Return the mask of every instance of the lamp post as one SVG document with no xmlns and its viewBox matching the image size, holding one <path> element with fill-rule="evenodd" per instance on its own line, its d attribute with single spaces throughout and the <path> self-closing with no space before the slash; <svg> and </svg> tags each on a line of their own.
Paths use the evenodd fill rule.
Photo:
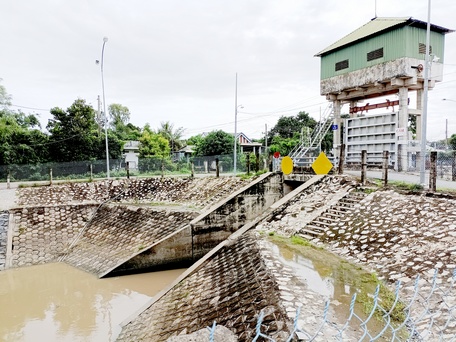
<svg viewBox="0 0 456 342">
<path fill-rule="evenodd" d="M 423 83 L 424 92 L 423 107 L 421 119 L 421 148 L 420 155 L 421 153 L 420 174 L 420 184 L 425 185 L 425 175 L 426 153 L 426 144 L 427 126 L 428 92 L 428 83 L 430 64 L 429 58 L 430 50 L 430 26 L 431 0 L 428 0 L 428 15 L 427 19 L 426 40 L 425 64 L 424 73 L 424 85 Z"/>
<path fill-rule="evenodd" d="M 104 61 L 104 51 L 105 45 L 109 38 L 105 37 L 103 39 L 102 51 L 101 60 L 101 67 L 102 89 L 103 100 L 104 122 L 105 135 L 106 155 L 106 169 L 107 177 L 109 180 L 110 176 L 109 157 L 108 139 L 107 126 L 108 123 L 106 109 L 105 95 L 104 84 L 103 65 Z"/>
<path fill-rule="evenodd" d="M 233 164 L 233 170 L 234 176 L 236 176 L 237 170 L 237 114 L 238 110 L 237 99 L 237 74 L 236 72 L 235 91 L 235 120 L 234 135 L 234 139 Z"/>
</svg>

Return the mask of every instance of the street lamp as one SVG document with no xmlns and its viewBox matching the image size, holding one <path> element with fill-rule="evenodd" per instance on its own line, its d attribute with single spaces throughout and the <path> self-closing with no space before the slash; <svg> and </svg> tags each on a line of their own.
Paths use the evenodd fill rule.
<svg viewBox="0 0 456 342">
<path fill-rule="evenodd" d="M 105 135 L 106 155 L 106 163 L 107 177 L 109 180 L 110 176 L 109 157 L 108 139 L 107 126 L 108 123 L 106 109 L 105 95 L 104 84 L 103 68 L 104 58 L 104 51 L 105 45 L 109 38 L 105 37 L 103 39 L 102 51 L 101 60 L 101 67 L 102 89 L 103 100 L 104 122 Z"/>
<path fill-rule="evenodd" d="M 243 108 L 243 106 L 241 105 L 237 105 L 237 103 L 236 102 L 235 115 L 235 124 L 234 143 L 234 175 L 236 175 L 237 154 L 237 118 L 238 108 Z"/>
<path fill-rule="evenodd" d="M 423 106 L 421 118 L 421 148 L 420 155 L 421 153 L 420 172 L 420 184 L 423 185 L 425 184 L 425 168 L 426 150 L 427 120 L 428 100 L 429 76 L 430 63 L 429 59 L 430 55 L 430 26 L 431 0 L 428 0 L 428 10 L 426 32 L 426 44 L 425 59 L 424 78 L 423 89 L 424 87 L 423 102 Z"/>
</svg>

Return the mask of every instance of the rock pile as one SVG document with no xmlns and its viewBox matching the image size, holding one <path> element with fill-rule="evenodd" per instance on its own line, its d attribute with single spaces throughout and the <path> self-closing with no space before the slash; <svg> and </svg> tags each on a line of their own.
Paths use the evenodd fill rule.
<svg viewBox="0 0 456 342">
<path fill-rule="evenodd" d="M 237 177 L 206 177 L 202 178 L 150 178 L 126 180 L 99 181 L 88 183 L 74 183 L 58 184 L 51 186 L 31 187 L 18 189 L 18 206 L 55 205 L 78 203 L 99 203 L 111 199 L 117 201 L 133 203 L 146 203 L 155 202 L 188 204 L 202 208 L 212 204 L 226 196 L 235 189 L 247 184 L 251 180 L 243 180 Z"/>
</svg>

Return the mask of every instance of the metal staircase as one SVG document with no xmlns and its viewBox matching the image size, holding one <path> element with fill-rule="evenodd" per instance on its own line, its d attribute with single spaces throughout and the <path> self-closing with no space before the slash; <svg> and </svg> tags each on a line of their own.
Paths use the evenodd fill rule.
<svg viewBox="0 0 456 342">
<path fill-rule="evenodd" d="M 321 149 L 321 143 L 331 126 L 333 121 L 333 108 L 332 104 L 329 104 L 324 111 L 322 118 L 315 128 L 309 141 L 303 142 L 295 146 L 289 155 L 292 158 L 294 165 L 301 166 L 308 166 L 312 164 L 312 163 L 318 155 Z"/>
</svg>

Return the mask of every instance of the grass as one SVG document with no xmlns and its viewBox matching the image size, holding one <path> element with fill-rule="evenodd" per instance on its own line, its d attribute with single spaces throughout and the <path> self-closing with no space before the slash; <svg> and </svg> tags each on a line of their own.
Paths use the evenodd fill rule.
<svg viewBox="0 0 456 342">
<path fill-rule="evenodd" d="M 389 181 L 389 185 L 396 188 L 400 190 L 405 190 L 415 192 L 420 192 L 425 189 L 423 187 L 421 184 L 417 184 L 409 183 L 402 181 Z"/>
</svg>

